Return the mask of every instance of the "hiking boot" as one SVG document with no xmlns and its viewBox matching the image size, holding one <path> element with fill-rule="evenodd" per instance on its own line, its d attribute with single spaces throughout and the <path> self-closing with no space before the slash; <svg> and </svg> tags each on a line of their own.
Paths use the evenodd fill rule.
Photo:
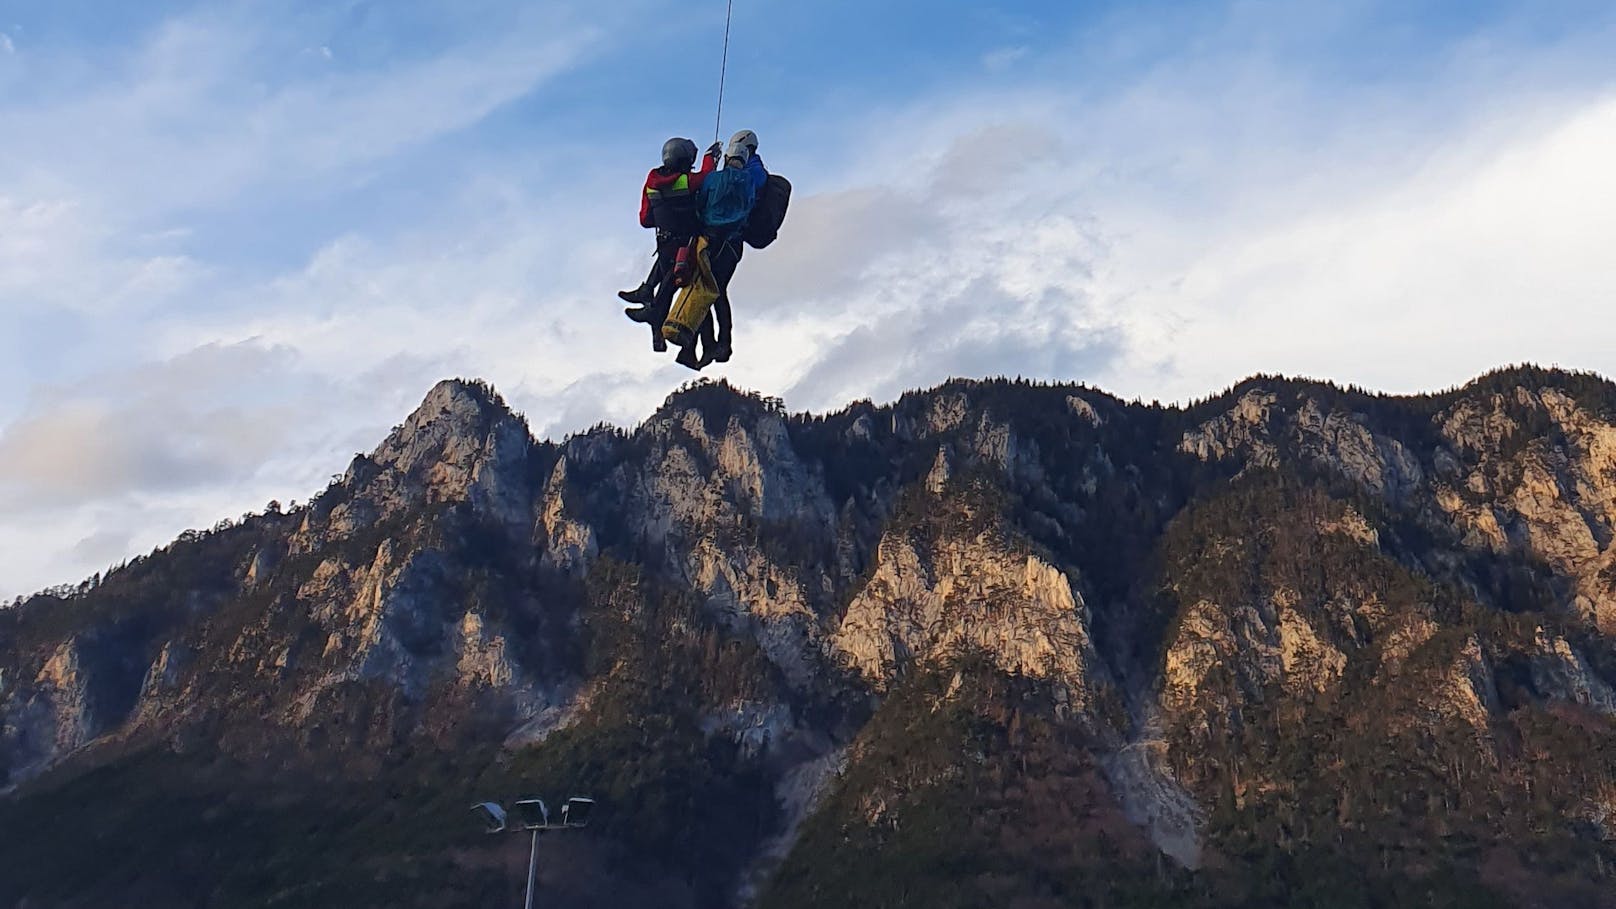
<svg viewBox="0 0 1616 909">
<path fill-rule="evenodd" d="M 728 362 L 732 355 L 732 348 L 730 340 L 727 338 L 716 342 L 710 355 L 711 361 L 721 363 Z"/>
<path fill-rule="evenodd" d="M 679 353 L 675 358 L 676 362 L 692 370 L 699 371 L 704 364 L 698 360 L 695 352 L 694 345 L 690 346 L 682 347 Z"/>
<path fill-rule="evenodd" d="M 625 307 L 624 312 L 625 316 L 633 321 L 645 324 L 651 323 L 653 319 L 649 305 L 634 307 Z"/>
<path fill-rule="evenodd" d="M 619 291 L 618 295 L 623 301 L 639 305 L 643 308 L 653 302 L 655 295 L 654 291 L 650 285 L 644 284 L 631 291 Z"/>
<path fill-rule="evenodd" d="M 661 333 L 660 326 L 652 325 L 652 345 L 653 351 L 659 353 L 666 352 L 668 345 L 666 340 Z"/>
</svg>

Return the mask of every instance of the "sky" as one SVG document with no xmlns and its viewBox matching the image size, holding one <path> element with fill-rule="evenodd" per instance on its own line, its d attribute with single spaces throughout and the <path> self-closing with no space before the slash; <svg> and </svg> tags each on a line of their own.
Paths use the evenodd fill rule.
<svg viewBox="0 0 1616 909">
<path fill-rule="evenodd" d="M 1009 375 L 1090 383 L 1127 399 L 1182 401 L 1209 396 L 1256 372 L 1304 375 L 1401 393 L 1446 388 L 1501 365 L 1530 362 L 1616 374 L 1616 167 L 1616 6 L 1606 1 L 1381 0 L 1194 2 L 735 0 L 721 132 L 755 129 L 765 163 L 795 184 L 791 213 L 776 245 L 747 254 L 734 281 L 735 360 L 704 372 L 816 412 L 965 376 Z M 495 385 L 541 437 L 559 438 L 602 421 L 633 427 L 694 374 L 650 351 L 648 331 L 624 319 L 614 293 L 644 276 L 652 243 L 635 219 L 642 179 L 670 135 L 713 141 L 726 3 L 647 0 L 324 0 L 320 2 L 0 0 L 0 598 L 78 580 L 194 528 L 312 495 L 401 421 L 441 377 L 480 377 Z"/>
</svg>

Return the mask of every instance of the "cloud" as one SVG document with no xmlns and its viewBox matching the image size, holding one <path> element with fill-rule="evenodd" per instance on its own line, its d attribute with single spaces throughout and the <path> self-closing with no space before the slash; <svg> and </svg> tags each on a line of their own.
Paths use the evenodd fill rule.
<svg viewBox="0 0 1616 909">
<path fill-rule="evenodd" d="M 354 451 L 371 447 L 437 377 L 483 371 L 465 352 L 480 340 L 466 328 L 464 350 L 453 348 L 453 314 L 410 321 L 407 313 L 346 298 L 367 276 L 349 272 L 311 307 L 288 296 L 300 282 L 299 250 L 375 248 L 367 239 L 403 223 L 442 216 L 431 190 L 396 184 L 361 205 L 351 202 L 386 169 L 472 127 L 525 98 L 593 52 L 621 13 L 610 11 L 581 24 L 555 8 L 490 10 L 477 17 L 423 3 L 360 22 L 332 7 L 269 10 L 252 6 L 196 8 L 99 46 L 58 43 L 0 68 L 0 115 L 8 132 L 0 150 L 0 378 L 0 490 L 0 539 L 0 588 L 50 582 L 94 568 L 78 541 L 133 528 L 137 545 L 150 545 L 221 515 L 309 494 Z M 477 296 L 475 271 L 452 286 L 423 284 L 410 298 L 426 309 Z M 280 323 L 300 344 L 282 346 L 239 329 L 285 301 Z M 363 339 L 377 335 L 367 317 L 432 333 L 368 353 Z M 415 172 L 452 177 L 465 163 L 423 154 Z M 414 190 L 429 203 L 377 218 L 371 208 L 394 206 Z M 453 260 L 452 244 L 434 232 L 435 261 Z M 402 255 L 406 238 L 382 240 L 388 255 Z M 306 59 L 311 36 L 332 53 Z M 400 36 L 400 19 L 429 29 Z M 3 531 L 49 525 L 51 534 Z M 484 311 L 499 307 L 481 294 Z"/>
<path fill-rule="evenodd" d="M 1000 72 L 1010 69 L 1018 62 L 1024 59 L 1031 53 L 1031 49 L 1026 46 L 1019 45 L 997 48 L 983 55 L 981 61 L 983 68 L 991 72 Z"/>
<path fill-rule="evenodd" d="M 168 22 L 93 61 L 26 58 L 27 90 L 0 98 L 9 138 L 0 149 L 0 374 L 0 532 L 0 594 L 81 576 L 101 566 L 120 534 L 139 549 L 268 501 L 304 498 L 401 419 L 439 377 L 473 374 L 493 381 L 540 435 L 557 437 L 604 419 L 635 424 L 692 374 L 649 352 L 645 328 L 625 321 L 612 291 L 639 281 L 651 243 L 629 220 L 648 153 L 644 108 L 618 114 L 602 45 L 622 38 L 613 19 L 542 27 L 454 15 L 407 49 L 358 40 L 335 12 L 259 22 L 253 6 Z M 1491 31 L 1417 54 L 1417 72 L 1379 55 L 1374 79 L 1320 56 L 1313 27 L 1263 17 L 1273 4 L 1241 4 L 1240 13 L 1144 26 L 1112 23 L 1060 46 L 1060 37 L 1001 35 L 1000 79 L 975 42 L 955 62 L 968 79 L 923 96 L 906 86 L 839 87 L 775 112 L 766 157 L 795 182 L 797 195 L 779 243 L 747 254 L 735 281 L 737 359 L 710 372 L 805 408 L 832 409 L 855 397 L 885 398 L 956 375 L 1005 374 L 1090 381 L 1123 395 L 1175 400 L 1204 394 L 1254 371 L 1289 370 L 1407 390 L 1448 385 L 1494 364 L 1529 358 L 1615 371 L 1604 238 L 1611 236 L 1612 98 L 1598 29 L 1554 43 Z M 655 117 L 684 116 L 682 102 L 668 98 Z M 780 87 L 757 72 L 759 96 Z M 1338 10 L 1333 29 L 1363 14 Z"/>
<path fill-rule="evenodd" d="M 292 436 L 294 411 L 264 391 L 281 384 L 280 394 L 310 390 L 308 379 L 294 376 L 291 351 L 240 345 L 203 347 L 171 360 L 91 377 L 67 387 L 40 389 L 27 412 L 0 431 L 0 506 L 10 512 L 82 504 L 114 496 L 210 487 L 251 477 L 273 451 Z"/>
<path fill-rule="evenodd" d="M 73 557 L 85 563 L 112 565 L 119 559 L 129 555 L 132 538 L 130 534 L 122 531 L 101 531 L 85 537 L 73 545 L 71 552 Z"/>
<path fill-rule="evenodd" d="M 1563 114 L 1558 124 L 1498 141 L 1456 139 L 1437 146 L 1419 171 L 1394 176 L 1372 190 L 1310 209 L 1278 224 L 1222 238 L 1183 270 L 1183 283 L 1169 296 L 1152 302 L 1199 314 L 1178 339 L 1200 351 L 1198 370 L 1230 376 L 1261 369 L 1319 374 L 1402 392 L 1441 387 L 1503 363 L 1531 360 L 1612 371 L 1616 324 L 1607 315 L 1616 287 L 1604 239 L 1616 234 L 1616 178 L 1604 163 L 1616 155 L 1616 98 L 1614 94 Z"/>
<path fill-rule="evenodd" d="M 147 251 L 132 247 L 89 201 L 65 199 L 27 201 L 0 193 L 0 297 L 14 313 L 24 310 L 66 309 L 90 312 L 152 310 L 195 286 L 205 276 L 205 267 L 187 256 Z"/>
<path fill-rule="evenodd" d="M 600 27 L 536 20 L 515 31 L 500 31 L 498 22 L 459 45 L 367 66 L 286 67 L 281 51 L 307 23 L 286 24 L 240 11 L 193 15 L 164 22 L 127 50 L 109 49 L 90 61 L 40 65 L 24 91 L 0 103 L 9 139 L 0 149 L 0 172 L 36 176 L 22 184 L 35 199 L 90 196 L 115 214 L 137 213 L 147 219 L 228 203 L 240 204 L 247 191 L 309 194 L 337 189 L 328 181 L 476 123 L 576 64 L 601 37 Z M 85 85 L 86 69 L 100 77 Z"/>
</svg>

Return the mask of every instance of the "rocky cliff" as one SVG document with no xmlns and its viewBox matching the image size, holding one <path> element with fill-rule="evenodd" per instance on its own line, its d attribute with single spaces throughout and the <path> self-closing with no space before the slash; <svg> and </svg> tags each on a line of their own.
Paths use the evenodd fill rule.
<svg viewBox="0 0 1616 909">
<path fill-rule="evenodd" d="M 555 838 L 545 883 L 573 904 L 611 906 L 1616 905 L 1616 387 L 1596 377 L 1522 367 L 1438 395 L 1397 398 L 1266 376 L 1187 408 L 1143 407 L 1086 387 L 964 381 L 825 416 L 803 416 L 719 384 L 688 387 L 632 432 L 603 428 L 556 443 L 531 439 L 524 422 L 482 383 L 445 381 L 379 446 L 305 506 L 186 537 L 65 597 L 41 596 L 0 614 L 0 826 L 0 867 L 0 905 L 79 906 L 115 898 L 150 905 L 487 905 L 520 886 L 520 845 L 476 836 L 463 808 L 485 797 L 590 791 L 602 804 L 591 832 Z"/>
</svg>

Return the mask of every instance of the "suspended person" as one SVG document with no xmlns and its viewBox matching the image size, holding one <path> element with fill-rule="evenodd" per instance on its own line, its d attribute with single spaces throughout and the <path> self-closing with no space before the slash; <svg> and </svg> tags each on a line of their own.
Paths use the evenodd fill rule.
<svg viewBox="0 0 1616 909">
<path fill-rule="evenodd" d="M 677 137 L 667 140 L 662 149 L 663 164 L 648 173 L 641 195 L 640 220 L 642 227 L 656 230 L 656 257 L 646 280 L 637 289 L 618 292 L 620 299 L 635 305 L 624 310 L 631 320 L 651 325 L 654 351 L 667 350 L 660 328 L 665 319 L 676 288 L 670 279 L 679 250 L 689 244 L 701 227 L 698 209 L 699 193 L 706 176 L 718 169 L 721 147 L 716 141 L 708 150 L 700 171 L 693 171 L 698 148 L 691 139 Z"/>
<path fill-rule="evenodd" d="M 675 361 L 697 371 L 713 360 L 728 359 L 732 323 L 724 291 L 739 259 L 740 238 L 756 198 L 753 176 L 748 169 L 756 136 L 744 136 L 738 133 L 726 151 L 725 166 L 705 178 L 700 195 L 701 233 L 693 247 L 694 272 L 671 308 L 662 335 L 682 348 Z M 715 303 L 722 298 L 726 305 L 717 314 L 720 335 L 715 339 L 712 330 Z M 695 355 L 698 339 L 703 343 L 703 357 Z M 715 274 L 714 263 L 722 270 Z"/>
<path fill-rule="evenodd" d="M 719 297 L 714 306 L 718 329 L 713 361 L 726 362 L 731 358 L 733 340 L 731 304 L 728 295 L 728 285 L 738 266 L 744 250 L 743 233 L 747 225 L 744 221 L 718 248 L 713 258 L 712 268 L 719 290 Z M 725 153 L 727 162 L 733 167 L 736 161 L 741 163 L 750 180 L 754 204 L 768 181 L 769 175 L 762 159 L 757 153 L 759 143 L 757 135 L 752 130 L 740 130 L 732 136 Z"/>
<path fill-rule="evenodd" d="M 684 324 L 700 307 L 701 294 L 695 294 L 695 307 L 684 313 L 684 319 L 669 319 L 663 334 L 680 343 L 678 361 L 691 369 L 700 369 L 710 362 L 728 362 L 734 351 L 734 319 L 729 302 L 729 281 L 741 263 L 743 234 L 760 190 L 769 181 L 769 172 L 758 153 L 758 135 L 749 129 L 743 129 L 730 138 L 724 153 L 724 168 L 715 175 L 709 175 L 701 190 L 701 237 L 700 258 L 717 294 L 708 312 L 701 316 L 700 333 Z M 695 345 L 699 334 L 704 355 L 696 358 Z M 718 333 L 713 333 L 714 319 L 718 325 Z"/>
</svg>

